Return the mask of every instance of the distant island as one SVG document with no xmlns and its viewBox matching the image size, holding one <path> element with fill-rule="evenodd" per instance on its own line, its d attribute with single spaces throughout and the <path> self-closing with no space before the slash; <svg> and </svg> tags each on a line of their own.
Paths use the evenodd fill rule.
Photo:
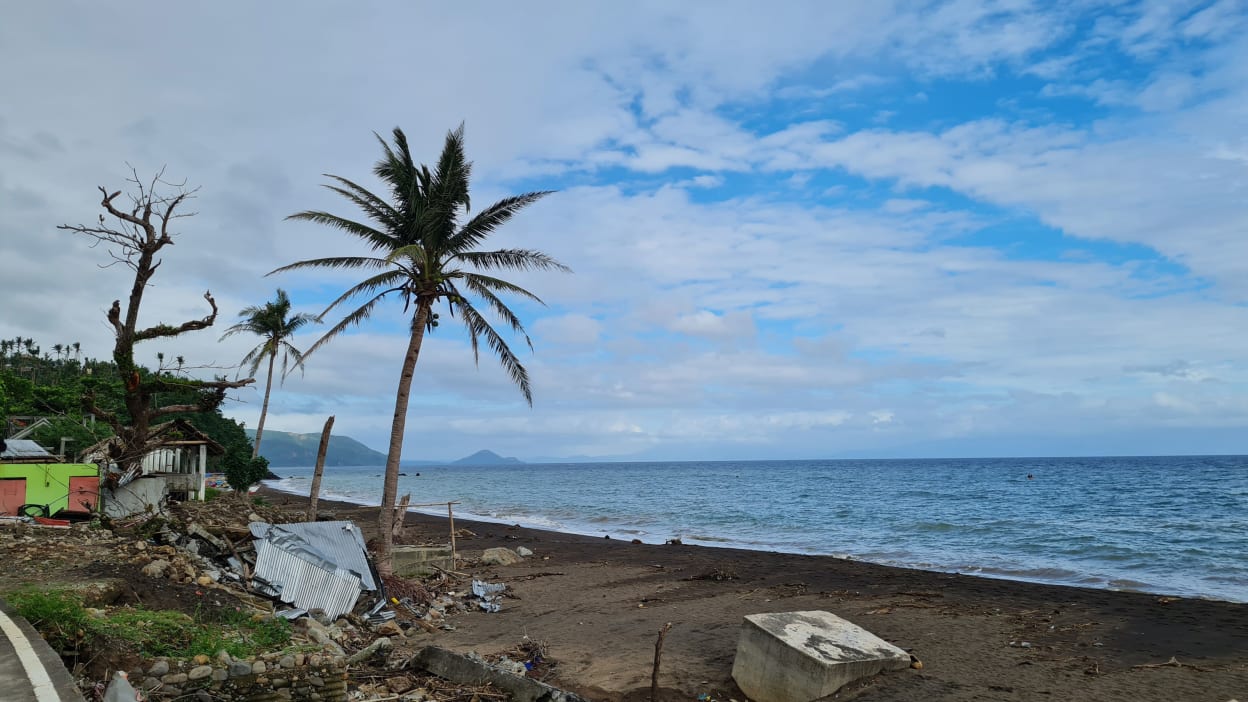
<svg viewBox="0 0 1248 702">
<path fill-rule="evenodd" d="M 303 467 L 315 465 L 320 439 L 320 433 L 295 433 L 266 429 L 261 444 L 260 454 L 268 459 L 271 467 Z M 326 466 L 385 466 L 387 455 L 372 449 L 351 437 L 340 435 L 331 435 L 326 457 Z M 457 465 L 474 466 L 497 465 L 521 465 L 525 462 L 513 457 L 504 457 L 489 450 L 481 450 L 469 456 L 453 461 L 415 460 L 403 459 L 402 466 L 438 466 Z M 254 440 L 255 433 L 254 429 L 246 429 L 248 436 Z"/>
<path fill-rule="evenodd" d="M 268 459 L 271 467 L 314 466 L 316 461 L 320 439 L 320 433 L 294 433 L 265 429 L 259 454 Z M 326 457 L 326 466 L 340 466 L 385 465 L 386 455 L 370 448 L 350 437 L 338 435 L 331 435 Z M 255 433 L 254 429 L 247 429 L 248 436 L 254 440 Z"/>
<path fill-rule="evenodd" d="M 474 466 L 497 465 L 522 465 L 524 462 L 514 457 L 503 457 L 489 450 L 481 450 L 469 456 L 454 461 L 452 465 L 470 465 Z"/>
</svg>

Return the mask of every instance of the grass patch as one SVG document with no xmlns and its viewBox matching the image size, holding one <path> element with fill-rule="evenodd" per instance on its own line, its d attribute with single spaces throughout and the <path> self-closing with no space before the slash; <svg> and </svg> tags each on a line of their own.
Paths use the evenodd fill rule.
<svg viewBox="0 0 1248 702">
<path fill-rule="evenodd" d="M 144 657 L 163 656 L 185 658 L 200 654 L 212 656 L 223 649 L 235 657 L 246 657 L 282 649 L 291 639 L 290 624 L 282 619 L 254 619 L 238 612 L 232 612 L 211 622 L 200 616 L 192 617 L 176 611 L 157 611 L 138 608 L 119 608 L 100 617 L 88 612 L 76 595 L 63 591 L 44 591 L 27 590 L 13 593 L 7 598 L 18 613 L 25 618 L 58 650 L 120 646 Z"/>
</svg>

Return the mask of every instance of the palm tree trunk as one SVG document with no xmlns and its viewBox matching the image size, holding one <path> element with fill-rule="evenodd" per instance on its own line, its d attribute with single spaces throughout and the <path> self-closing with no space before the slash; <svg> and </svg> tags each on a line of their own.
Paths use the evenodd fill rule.
<svg viewBox="0 0 1248 702">
<path fill-rule="evenodd" d="M 274 366 L 276 351 L 274 348 L 270 354 L 265 392 L 260 415 L 258 422 L 256 435 L 253 450 L 253 459 L 258 456 L 271 393 Z"/>
<path fill-rule="evenodd" d="M 420 298 L 418 302 L 409 342 L 398 385 L 379 514 L 379 547 L 376 554 L 376 563 L 379 573 L 389 576 L 393 571 L 392 559 L 394 512 L 397 494 L 400 463 L 411 384 L 421 347 L 429 313 L 433 303 L 432 299 Z"/>
</svg>

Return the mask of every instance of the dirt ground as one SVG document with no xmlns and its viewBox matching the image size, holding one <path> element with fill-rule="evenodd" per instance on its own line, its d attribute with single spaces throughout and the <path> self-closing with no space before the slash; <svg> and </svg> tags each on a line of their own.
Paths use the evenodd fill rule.
<svg viewBox="0 0 1248 702">
<path fill-rule="evenodd" d="M 454 618 L 455 630 L 419 635 L 407 645 L 418 647 L 430 643 L 486 655 L 509 649 L 527 640 L 543 643 L 554 662 L 554 682 L 594 700 L 648 700 L 655 641 L 661 626 L 673 623 L 665 642 L 659 680 L 664 700 L 694 700 L 704 693 L 714 700 L 745 699 L 730 677 L 742 616 L 763 612 L 825 610 L 845 618 L 914 654 L 924 667 L 881 675 L 841 690 L 836 699 L 869 701 L 996 700 L 1214 701 L 1248 698 L 1248 605 L 1046 585 L 887 567 L 833 558 L 677 545 L 648 545 L 458 520 L 455 527 L 470 529 L 476 536 L 458 541 L 465 571 L 509 586 L 502 613 L 465 613 Z M 475 567 L 473 559 L 490 546 L 527 547 L 536 554 L 518 565 L 502 567 Z M 447 520 L 409 514 L 406 542 L 446 542 Z M 322 501 L 321 508 L 356 521 L 368 532 L 374 529 L 376 509 Z M 271 500 L 298 505 L 302 499 L 271 492 Z"/>
<path fill-rule="evenodd" d="M 763 612 L 825 610 L 845 618 L 912 653 L 924 666 L 864 680 L 840 691 L 834 699 L 867 701 L 986 700 L 1211 701 L 1248 700 L 1248 605 L 1036 584 L 894 568 L 832 558 L 676 545 L 650 545 L 455 520 L 475 535 L 460 539 L 461 571 L 508 586 L 502 612 L 457 614 L 448 620 L 449 628 L 405 636 L 393 656 L 404 656 L 430 644 L 490 656 L 537 643 L 549 661 L 539 672 L 547 681 L 595 700 L 647 700 L 658 629 L 670 622 L 659 678 L 662 700 L 745 700 L 730 676 L 742 616 Z M 107 602 L 185 611 L 203 602 L 193 586 L 147 577 L 118 555 L 120 543 L 107 534 L 0 532 L 0 594 L 22 586 L 79 587 Z M 409 514 L 405 542 L 445 544 L 449 529 L 445 519 Z M 483 548 L 527 546 L 535 555 L 511 567 L 482 567 L 477 561 Z M 322 501 L 321 508 L 374 532 L 376 509 Z M 299 508 L 303 499 L 269 492 L 269 501 Z M 225 592 L 213 590 L 223 608 L 235 606 Z M 445 585 L 467 590 L 467 578 Z"/>
</svg>

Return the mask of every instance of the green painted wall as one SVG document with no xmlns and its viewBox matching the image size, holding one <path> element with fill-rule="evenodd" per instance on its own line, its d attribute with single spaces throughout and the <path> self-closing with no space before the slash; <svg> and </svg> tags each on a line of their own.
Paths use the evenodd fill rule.
<svg viewBox="0 0 1248 702">
<path fill-rule="evenodd" d="M 69 478 L 87 476 L 98 477 L 99 469 L 97 465 L 91 464 L 0 464 L 0 479 L 9 478 L 26 478 L 26 495 L 25 502 L 29 504 L 49 504 L 49 514 L 54 514 L 58 511 L 67 507 L 69 494 Z"/>
</svg>

